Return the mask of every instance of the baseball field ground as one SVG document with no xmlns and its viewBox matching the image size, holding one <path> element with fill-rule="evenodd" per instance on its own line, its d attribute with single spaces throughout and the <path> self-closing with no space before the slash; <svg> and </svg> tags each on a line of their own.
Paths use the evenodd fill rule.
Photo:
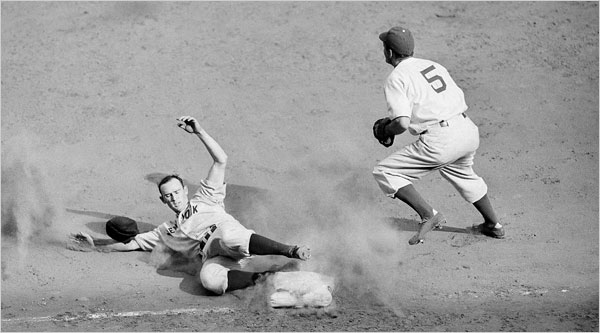
<svg viewBox="0 0 600 333">
<path fill-rule="evenodd" d="M 56 2 L 2 1 L 1 6 L 1 159 L 2 170 L 1 331 L 598 331 L 599 293 L 598 136 L 598 2 Z M 177 116 L 193 115 L 229 154 L 227 210 L 246 226 L 276 240 L 310 244 L 313 259 L 301 264 L 301 269 L 335 277 L 334 304 L 324 309 L 273 309 L 268 306 L 268 286 L 264 284 L 214 297 L 199 285 L 181 260 L 147 252 L 111 253 L 69 251 L 65 246 L 68 234 L 81 231 L 103 238 L 105 221 L 116 214 L 134 218 L 145 231 L 173 217 L 160 201 L 155 181 L 165 174 L 178 173 L 192 186 L 200 183 L 212 161 L 207 152 L 175 125 Z M 424 243 L 410 247 L 407 242 L 417 229 L 418 217 L 408 206 L 384 196 L 370 173 L 377 162 L 415 138 L 407 133 L 397 137 L 393 146 L 385 149 L 372 136 L 372 123 L 387 114 L 382 83 L 392 68 L 385 61 L 378 35 L 396 24 L 410 28 L 415 38 L 415 55 L 442 63 L 465 92 L 469 116 L 480 128 L 481 143 L 475 162 L 476 172 L 487 180 L 491 199 L 506 230 L 506 239 L 499 240 L 472 233 L 468 227 L 480 223 L 478 212 L 435 172 L 414 185 L 449 220 L 442 230 L 431 232 Z M 267 257 L 256 265 L 269 265 L 276 259 Z"/>
</svg>

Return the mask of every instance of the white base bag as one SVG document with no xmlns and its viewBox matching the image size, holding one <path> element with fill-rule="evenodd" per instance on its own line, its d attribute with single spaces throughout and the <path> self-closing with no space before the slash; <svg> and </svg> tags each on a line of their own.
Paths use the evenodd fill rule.
<svg viewBox="0 0 600 333">
<path fill-rule="evenodd" d="M 303 271 L 295 271 L 293 272 L 277 272 L 273 278 L 273 284 L 276 292 L 271 295 L 270 304 L 272 308 L 291 307 L 299 308 L 306 307 L 324 307 L 329 306 L 332 302 L 332 292 L 334 289 L 334 278 L 313 272 Z"/>
</svg>

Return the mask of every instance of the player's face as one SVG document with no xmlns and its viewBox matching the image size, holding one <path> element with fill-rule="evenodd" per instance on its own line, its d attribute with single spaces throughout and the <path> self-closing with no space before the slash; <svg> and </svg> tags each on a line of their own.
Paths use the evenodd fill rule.
<svg viewBox="0 0 600 333">
<path fill-rule="evenodd" d="M 187 187 L 183 186 L 179 180 L 175 179 L 171 179 L 171 180 L 164 184 L 160 186 L 161 198 L 162 202 L 166 204 L 175 212 L 178 213 L 182 211 L 187 207 L 188 203 L 188 191 Z"/>
</svg>

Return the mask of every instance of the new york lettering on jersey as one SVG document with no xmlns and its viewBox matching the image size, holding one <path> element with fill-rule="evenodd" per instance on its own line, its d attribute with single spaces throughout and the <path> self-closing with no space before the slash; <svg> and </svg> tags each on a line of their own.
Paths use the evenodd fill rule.
<svg viewBox="0 0 600 333">
<path fill-rule="evenodd" d="M 198 213 L 198 206 L 196 205 L 189 205 L 187 209 L 184 212 L 180 213 L 179 217 L 180 223 L 183 223 L 193 215 L 197 213 Z M 170 226 L 166 227 L 166 231 L 167 235 L 172 236 L 172 234 L 176 232 L 179 228 L 179 227 L 176 221 L 170 222 Z"/>
<path fill-rule="evenodd" d="M 172 235 L 178 228 L 177 224 L 175 223 L 171 223 L 171 226 L 166 228 L 167 234 L 167 235 L 172 236 Z"/>
<path fill-rule="evenodd" d="M 182 221 L 189 219 L 192 215 L 198 213 L 198 206 L 196 205 L 192 205 L 190 204 L 186 210 L 180 214 L 180 217 Z"/>
</svg>

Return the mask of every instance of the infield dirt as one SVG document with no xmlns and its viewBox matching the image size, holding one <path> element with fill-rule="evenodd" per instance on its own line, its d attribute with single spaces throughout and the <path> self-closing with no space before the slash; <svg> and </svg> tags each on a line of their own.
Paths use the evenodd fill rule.
<svg viewBox="0 0 600 333">
<path fill-rule="evenodd" d="M 598 331 L 598 2 L 13 2 L 1 2 L 2 87 L 1 117 L 2 179 L 2 331 Z M 105 220 L 116 214 L 135 218 L 145 230 L 173 217 L 158 199 L 156 180 L 166 173 L 179 173 L 192 187 L 204 177 L 212 160 L 197 140 L 177 128 L 175 118 L 193 114 L 229 154 L 227 210 L 244 224 L 262 234 L 285 242 L 310 244 L 314 257 L 301 268 L 336 277 L 334 305 L 327 309 L 270 310 L 264 284 L 218 297 L 210 295 L 188 274 L 175 269 L 155 269 L 157 254 L 76 252 L 64 248 L 68 233 L 84 231 L 103 237 Z M 375 163 L 414 138 L 407 134 L 397 137 L 394 147 L 385 149 L 371 136 L 372 123 L 387 114 L 382 85 L 391 67 L 385 63 L 378 35 L 396 24 L 411 28 L 416 40 L 415 55 L 444 64 L 465 92 L 469 115 L 480 128 L 481 140 L 474 168 L 489 183 L 489 193 L 508 234 L 502 241 L 470 233 L 468 227 L 480 223 L 478 213 L 438 174 L 431 174 L 415 186 L 449 220 L 444 230 L 431 232 L 423 245 L 409 246 L 407 242 L 417 228 L 417 215 L 405 205 L 384 196 L 370 174 Z"/>
</svg>

